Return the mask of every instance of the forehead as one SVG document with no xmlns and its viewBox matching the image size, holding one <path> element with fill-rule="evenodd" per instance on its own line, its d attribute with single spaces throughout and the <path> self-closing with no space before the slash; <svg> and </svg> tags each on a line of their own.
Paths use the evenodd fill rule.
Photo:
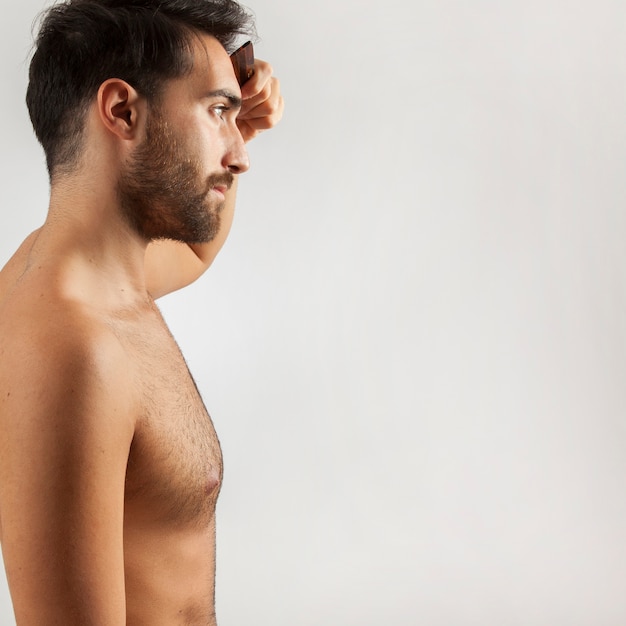
<svg viewBox="0 0 626 626">
<path fill-rule="evenodd" d="M 230 57 L 220 42 L 212 36 L 205 34 L 197 34 L 192 39 L 193 69 L 189 77 L 192 83 L 215 89 L 225 89 L 240 95 L 240 89 L 234 71 Z"/>
<path fill-rule="evenodd" d="M 240 97 L 241 92 L 230 57 L 219 41 L 210 35 L 194 33 L 191 39 L 191 50 L 193 57 L 193 66 L 191 72 L 180 77 L 169 80 L 164 83 L 160 98 L 161 106 L 180 106 L 186 101 L 199 99 L 208 93 L 219 91 L 231 93 L 236 97 Z"/>
</svg>

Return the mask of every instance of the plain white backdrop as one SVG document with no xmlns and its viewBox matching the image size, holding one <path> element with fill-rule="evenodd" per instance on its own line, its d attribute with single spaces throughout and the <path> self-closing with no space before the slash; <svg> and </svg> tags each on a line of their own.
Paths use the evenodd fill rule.
<svg viewBox="0 0 626 626">
<path fill-rule="evenodd" d="M 161 305 L 190 365 L 220 435 L 225 455 L 225 480 L 218 508 L 218 617 L 222 626 L 619 626 L 626 623 L 626 239 L 626 5 L 620 0 L 388 0 L 384 2 L 256 0 L 259 56 L 273 62 L 288 104 L 282 125 L 250 144 L 252 168 L 241 181 L 238 212 L 230 239 L 208 274 L 191 288 L 167 297 Z M 32 22 L 43 0 L 7 1 L 0 25 L 0 177 L 0 263 L 44 220 L 48 191 L 43 156 L 31 132 L 24 101 Z M 6 591 L 0 624 L 14 624 Z"/>
</svg>

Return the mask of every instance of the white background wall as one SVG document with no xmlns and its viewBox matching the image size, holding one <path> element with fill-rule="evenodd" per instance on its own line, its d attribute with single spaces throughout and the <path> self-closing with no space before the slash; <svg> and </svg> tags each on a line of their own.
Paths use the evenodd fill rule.
<svg viewBox="0 0 626 626">
<path fill-rule="evenodd" d="M 389 0 L 381 2 L 254 0 L 260 34 L 258 55 L 273 62 L 289 105 L 282 125 L 250 147 L 253 167 L 242 181 L 238 213 L 230 241 L 201 282 L 164 300 L 163 309 L 198 381 L 223 443 L 227 472 L 219 506 L 218 609 L 221 626 L 619 626 L 626 623 L 626 53 L 626 5 L 620 0 Z M 31 22 L 43 0 L 6 1 L 0 26 L 0 120 L 0 262 L 44 219 L 47 195 L 43 157 L 31 134 L 23 100 Z M 0 624 L 12 624 L 10 604 L 5 600 Z"/>
</svg>

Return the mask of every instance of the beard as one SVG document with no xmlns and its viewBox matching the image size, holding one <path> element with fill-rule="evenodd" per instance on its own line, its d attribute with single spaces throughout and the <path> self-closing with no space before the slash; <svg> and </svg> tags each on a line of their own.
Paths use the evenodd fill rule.
<svg viewBox="0 0 626 626">
<path fill-rule="evenodd" d="M 171 239 L 189 244 L 199 244 L 211 241 L 219 232 L 221 221 L 220 214 L 225 202 L 210 199 L 210 190 L 217 185 L 232 186 L 234 177 L 229 171 L 210 175 L 203 180 L 199 159 L 190 156 L 190 151 L 184 147 L 181 136 L 173 132 L 158 111 L 152 113 L 147 121 L 145 141 L 134 151 L 131 162 L 121 175 L 118 184 L 118 191 L 122 212 L 133 229 L 148 242 L 157 239 Z"/>
</svg>

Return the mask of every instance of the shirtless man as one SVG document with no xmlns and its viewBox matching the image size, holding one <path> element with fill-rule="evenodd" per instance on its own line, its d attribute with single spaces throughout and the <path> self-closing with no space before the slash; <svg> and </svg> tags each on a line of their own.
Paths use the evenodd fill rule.
<svg viewBox="0 0 626 626">
<path fill-rule="evenodd" d="M 236 177 L 249 168 L 245 142 L 277 122 L 284 109 L 279 87 L 269 65 L 257 60 L 253 77 L 240 89 L 229 56 L 236 36 L 252 28 L 249 16 L 232 0 L 69 0 L 47 13 L 32 62 L 27 100 L 33 124 L 46 153 L 52 183 L 48 220 L 25 241 L 0 274 L 0 525 L 4 562 L 18 626 L 215 625 L 215 506 L 223 471 L 218 439 L 184 361 L 153 300 L 193 281 L 208 267 L 226 237 L 232 217 Z"/>
</svg>

